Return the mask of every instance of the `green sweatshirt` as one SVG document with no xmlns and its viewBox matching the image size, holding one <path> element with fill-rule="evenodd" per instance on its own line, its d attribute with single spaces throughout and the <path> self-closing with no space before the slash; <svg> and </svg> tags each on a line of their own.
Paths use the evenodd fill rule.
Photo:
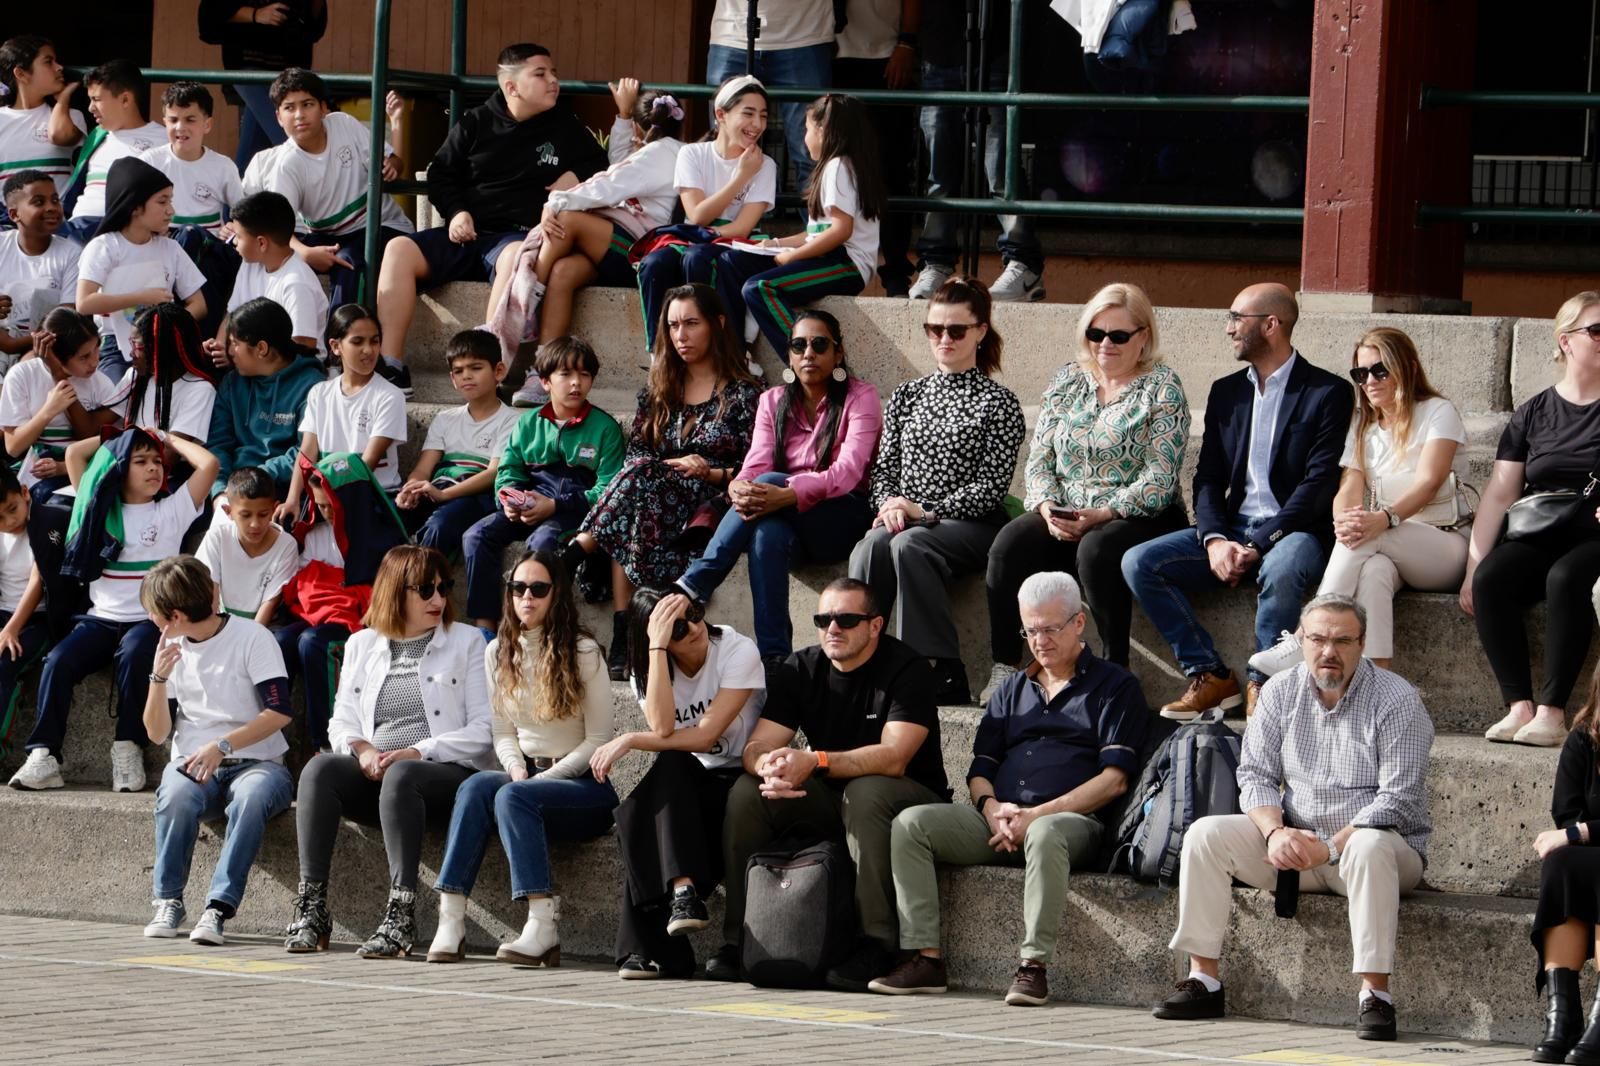
<svg viewBox="0 0 1600 1066">
<path fill-rule="evenodd" d="M 496 474 L 495 492 L 507 487 L 523 488 L 529 484 L 531 471 L 542 468 L 558 475 L 585 479 L 593 476 L 593 483 L 584 494 L 591 506 L 598 500 L 621 467 L 626 447 L 624 434 L 618 422 L 607 413 L 589 404 L 579 415 L 563 424 L 555 422 L 551 404 L 523 415 L 509 438 Z"/>
</svg>

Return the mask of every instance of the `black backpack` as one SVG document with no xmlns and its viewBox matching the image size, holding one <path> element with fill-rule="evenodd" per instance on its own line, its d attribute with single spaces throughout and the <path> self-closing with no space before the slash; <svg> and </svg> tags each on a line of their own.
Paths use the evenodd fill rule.
<svg viewBox="0 0 1600 1066">
<path fill-rule="evenodd" d="M 745 979 L 760 987 L 803 988 L 822 987 L 827 970 L 848 956 L 855 943 L 854 866 L 844 841 L 830 840 L 752 854 L 747 865 L 742 961 Z"/>
<path fill-rule="evenodd" d="M 1184 833 L 1200 817 L 1239 813 L 1238 771 L 1242 738 L 1222 722 L 1220 712 L 1212 717 L 1201 717 L 1176 729 L 1162 744 L 1146 766 L 1131 796 L 1116 836 L 1117 846 L 1110 866 L 1111 872 L 1125 872 L 1137 879 L 1169 885 L 1177 884 Z"/>
</svg>

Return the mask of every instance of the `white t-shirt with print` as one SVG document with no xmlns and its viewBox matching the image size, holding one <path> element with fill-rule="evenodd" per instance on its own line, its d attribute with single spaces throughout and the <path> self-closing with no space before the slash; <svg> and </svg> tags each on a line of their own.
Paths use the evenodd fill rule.
<svg viewBox="0 0 1600 1066">
<path fill-rule="evenodd" d="M 207 441 L 217 389 L 209 382 L 187 373 L 172 383 L 167 427 L 159 427 L 156 409 L 159 390 L 153 382 L 147 384 L 138 412 L 129 413 L 124 406 L 124 416 L 130 424 L 142 427 L 164 428 L 188 437 L 203 445 Z M 131 405 L 137 372 L 130 368 L 124 375 L 118 386 L 119 396 L 126 397 L 126 404 Z"/>
<path fill-rule="evenodd" d="M 208 744 L 253 721 L 263 708 L 256 685 L 272 680 L 288 681 L 285 663 L 274 635 L 266 628 L 247 618 L 231 617 L 214 636 L 201 642 L 182 637 L 182 653 L 167 682 L 168 697 L 177 704 L 171 744 L 173 760 L 186 759 Z M 235 749 L 232 758 L 279 759 L 288 750 L 287 742 L 281 730 L 250 746 Z"/>
<path fill-rule="evenodd" d="M 30 578 L 33 566 L 33 555 L 26 531 L 16 534 L 0 533 L 0 610 L 10 614 L 17 610 Z"/>
<path fill-rule="evenodd" d="M 0 184 L 13 175 L 25 170 L 40 170 L 50 175 L 56 185 L 58 195 L 65 195 L 72 172 L 75 145 L 59 146 L 50 141 L 49 124 L 53 108 L 48 103 L 26 110 L 0 105 Z M 79 144 L 88 127 L 83 113 L 75 109 L 70 111 L 70 120 L 80 133 Z"/>
<path fill-rule="evenodd" d="M 1364 473 L 1370 486 L 1377 479 L 1414 476 L 1418 468 L 1424 447 L 1429 440 L 1442 439 L 1464 443 L 1466 439 L 1465 427 L 1460 415 L 1452 402 L 1442 397 L 1425 399 L 1415 406 L 1406 447 L 1403 452 L 1397 449 L 1391 433 L 1375 423 L 1368 428 L 1364 443 Z M 1356 460 L 1355 424 L 1353 420 L 1340 461 L 1341 468 L 1361 469 Z"/>
<path fill-rule="evenodd" d="M 237 526 L 231 519 L 212 523 L 195 556 L 207 567 L 220 590 L 223 609 L 230 614 L 253 618 L 264 602 L 278 595 L 299 569 L 299 550 L 293 537 L 279 529 L 272 529 L 273 541 L 261 555 L 251 558 L 240 543 Z"/>
<path fill-rule="evenodd" d="M 61 236 L 52 236 L 44 253 L 34 256 L 26 254 L 21 247 L 19 233 L 13 230 L 0 233 L 0 293 L 12 298 L 12 309 L 8 316 L 0 321 L 0 327 L 17 336 L 30 333 L 51 309 L 62 303 L 73 304 L 76 300 L 79 261 L 83 250 L 76 242 Z"/>
<path fill-rule="evenodd" d="M 688 188 L 696 189 L 708 196 L 718 192 L 735 176 L 739 157 L 724 159 L 713 140 L 685 145 L 677 156 L 674 172 L 674 187 L 680 192 Z M 747 202 L 759 202 L 770 208 L 775 201 L 777 186 L 777 167 L 772 157 L 765 157 L 757 174 L 730 202 L 723 212 L 723 217 L 729 221 L 734 220 Z"/>
<path fill-rule="evenodd" d="M 231 159 L 209 148 L 203 148 L 201 159 L 189 161 L 178 158 L 169 142 L 142 153 L 140 158 L 167 176 L 173 183 L 173 226 L 189 225 L 200 226 L 215 235 L 223 224 L 223 207 L 233 208 L 243 197 L 242 182 L 236 165 Z"/>
<path fill-rule="evenodd" d="M 120 158 L 138 156 L 151 149 L 168 143 L 168 136 L 163 125 L 149 121 L 143 126 L 125 130 L 111 131 L 94 150 L 86 167 L 86 183 L 73 208 L 71 219 L 103 217 L 106 213 L 107 182 L 111 165 Z"/>
<path fill-rule="evenodd" d="M 444 453 L 435 468 L 433 478 L 436 484 L 455 483 L 488 469 L 491 462 L 502 454 L 506 444 L 522 413 L 502 403 L 496 411 L 481 421 L 474 421 L 466 404 L 436 414 L 429 427 L 422 451 L 436 450 Z"/>
<path fill-rule="evenodd" d="M 718 693 L 724 689 L 752 689 L 746 704 L 709 752 L 695 754 L 707 769 L 735 768 L 741 765 L 743 748 L 760 716 L 766 695 L 765 673 L 755 641 L 723 625 L 720 639 L 709 640 L 706 660 L 698 674 L 689 675 L 680 669 L 674 670 L 673 695 L 676 712 L 676 729 L 695 727 L 707 712 Z"/>
<path fill-rule="evenodd" d="M 763 51 L 783 50 L 832 43 L 835 39 L 832 0 L 782 0 L 760 4 L 761 30 L 756 46 Z M 743 51 L 747 45 L 748 3 L 744 0 L 716 0 L 711 21 L 710 43 Z"/>
<path fill-rule="evenodd" d="M 305 411 L 298 431 L 315 433 L 321 455 L 342 452 L 363 453 L 373 436 L 388 437 L 392 442 L 373 473 L 384 490 L 397 490 L 401 482 L 398 464 L 398 445 L 408 437 L 405 398 L 400 389 L 375 373 L 367 384 L 351 395 L 344 395 L 341 378 L 334 378 L 315 385 L 307 396 Z"/>
<path fill-rule="evenodd" d="M 47 366 L 40 359 L 29 359 L 14 366 L 6 375 L 0 393 L 0 428 L 14 429 L 31 419 L 42 407 L 55 382 Z M 51 419 L 23 460 L 18 480 L 27 489 L 40 479 L 31 472 L 34 462 L 42 456 L 62 460 L 65 447 L 77 438 L 64 411 Z M 95 411 L 114 403 L 119 397 L 119 386 L 97 370 L 84 377 L 73 377 L 68 379 L 73 386 L 79 403 L 87 411 Z"/>
<path fill-rule="evenodd" d="M 92 239 L 84 250 L 79 262 L 79 279 L 99 284 L 101 291 L 110 294 L 127 294 L 151 288 L 165 289 L 178 301 L 184 301 L 201 289 L 207 279 L 175 241 L 165 236 L 154 236 L 142 244 L 135 244 L 119 232 L 102 234 Z M 114 336 L 123 355 L 131 360 L 133 322 L 141 308 L 134 307 L 95 317 L 101 336 Z"/>
<path fill-rule="evenodd" d="M 267 190 L 283 195 L 296 210 L 300 233 L 340 236 L 365 230 L 370 152 L 368 125 L 343 112 L 332 112 L 323 119 L 327 142 L 324 152 L 314 155 L 299 148 L 292 140 L 257 154 L 247 168 L 242 184 L 247 195 Z M 415 232 L 412 224 L 389 195 L 384 195 L 380 224 L 407 233 Z M 393 150 L 385 143 L 385 155 Z"/>
<path fill-rule="evenodd" d="M 320 520 L 306 533 L 304 543 L 300 551 L 299 568 L 301 569 L 313 562 L 321 562 L 336 568 L 344 568 L 344 558 L 340 550 L 331 524 Z"/>
<path fill-rule="evenodd" d="M 262 263 L 241 263 L 226 309 L 229 314 L 251 300 L 263 297 L 273 300 L 285 309 L 290 317 L 293 336 L 316 338 L 319 354 L 325 349 L 324 335 L 329 313 L 329 298 L 316 274 L 308 264 L 295 253 L 275 271 L 269 271 Z"/>
<path fill-rule="evenodd" d="M 144 621 L 149 616 L 138 599 L 143 579 L 157 562 L 181 552 L 183 537 L 200 512 L 186 486 L 181 486 L 171 495 L 156 502 L 141 504 L 121 503 L 124 538 L 118 559 L 105 565 L 101 576 L 89 585 L 90 616 L 120 622 Z"/>
<path fill-rule="evenodd" d="M 843 159 L 834 158 L 825 165 L 821 174 L 823 218 L 809 218 L 807 228 L 807 242 L 823 234 L 833 223 L 829 210 L 835 208 L 853 218 L 853 228 L 843 247 L 851 262 L 863 276 L 864 283 L 870 284 L 876 269 L 879 247 L 879 219 L 868 220 L 862 217 L 858 191 L 852 167 Z"/>
</svg>

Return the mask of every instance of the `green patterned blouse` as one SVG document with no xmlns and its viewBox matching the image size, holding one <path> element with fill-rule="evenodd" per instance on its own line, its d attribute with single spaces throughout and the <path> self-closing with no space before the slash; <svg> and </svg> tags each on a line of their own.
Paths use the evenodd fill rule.
<svg viewBox="0 0 1600 1066">
<path fill-rule="evenodd" d="M 1061 369 L 1044 395 L 1025 469 L 1026 507 L 1033 511 L 1047 499 L 1075 508 L 1108 507 L 1121 517 L 1153 516 L 1168 508 L 1179 496 L 1177 480 L 1183 463 L 1191 419 L 1180 378 L 1169 366 L 1159 364 L 1127 385 L 1116 399 L 1103 407 L 1096 396 L 1097 380 L 1076 363 Z"/>
</svg>

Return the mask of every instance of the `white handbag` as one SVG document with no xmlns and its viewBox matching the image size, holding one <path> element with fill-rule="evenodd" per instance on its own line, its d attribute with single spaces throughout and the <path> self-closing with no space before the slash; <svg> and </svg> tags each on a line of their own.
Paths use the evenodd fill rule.
<svg viewBox="0 0 1600 1066">
<path fill-rule="evenodd" d="M 1465 498 L 1455 473 L 1451 472 L 1441 484 L 1435 496 L 1410 518 L 1444 529 L 1457 529 L 1471 522 L 1473 513 Z M 1416 474 L 1397 474 L 1372 480 L 1371 493 L 1375 506 L 1371 509 L 1380 510 L 1389 507 L 1412 490 L 1416 481 Z"/>
</svg>

